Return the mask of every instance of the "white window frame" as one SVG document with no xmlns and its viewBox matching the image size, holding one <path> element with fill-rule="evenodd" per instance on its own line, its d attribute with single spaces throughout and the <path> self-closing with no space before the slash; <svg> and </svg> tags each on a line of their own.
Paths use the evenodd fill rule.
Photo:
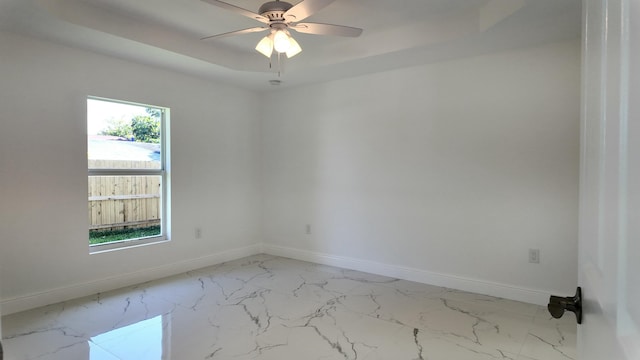
<svg viewBox="0 0 640 360">
<path fill-rule="evenodd" d="M 160 206 L 161 223 L 161 234 L 153 236 L 121 240 L 100 244 L 89 244 L 89 254 L 95 254 L 117 250 L 149 245 L 170 241 L 170 223 L 169 219 L 170 213 L 170 191 L 168 171 L 168 165 L 170 157 L 168 156 L 169 146 L 169 122 L 170 108 L 159 106 L 93 96 L 86 96 L 85 106 L 89 100 L 95 100 L 150 108 L 160 110 L 161 114 L 160 124 L 161 128 L 160 135 L 160 161 L 161 165 L 160 169 L 88 169 L 88 177 L 95 176 L 161 176 Z"/>
</svg>

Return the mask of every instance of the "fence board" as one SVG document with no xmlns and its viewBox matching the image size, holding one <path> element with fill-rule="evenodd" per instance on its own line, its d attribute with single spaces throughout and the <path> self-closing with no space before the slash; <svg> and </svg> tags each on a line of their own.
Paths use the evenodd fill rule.
<svg viewBox="0 0 640 360">
<path fill-rule="evenodd" d="M 89 176 L 88 181 L 88 216 L 90 229 L 113 229 L 143 227 L 157 225 L 161 221 L 160 212 L 161 197 L 160 188 L 161 176 L 151 175 L 153 176 Z M 157 164 L 147 161 L 125 161 L 89 160 L 89 168 L 157 168 Z"/>
</svg>

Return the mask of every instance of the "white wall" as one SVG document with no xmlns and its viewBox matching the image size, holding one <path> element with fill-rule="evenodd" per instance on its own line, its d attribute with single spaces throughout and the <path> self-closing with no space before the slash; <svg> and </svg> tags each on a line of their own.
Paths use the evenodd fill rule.
<svg viewBox="0 0 640 360">
<path fill-rule="evenodd" d="M 0 32 L 0 281 L 2 285 L 3 313 L 10 313 L 18 310 L 164 276 L 235 257 L 242 257 L 259 251 L 260 235 L 259 118 L 255 105 L 260 99 L 255 93 L 92 53 Z M 87 238 L 86 95 L 105 97 L 171 107 L 172 173 L 172 242 L 89 256 Z M 203 239 L 194 239 L 195 226 L 202 227 Z"/>
<path fill-rule="evenodd" d="M 270 111 L 263 124 L 264 232 L 265 248 L 267 252 L 344 266 L 543 304 L 551 293 L 570 293 L 577 283 L 577 218 L 579 147 L 579 46 L 578 41 L 404 69 L 277 92 L 266 97 L 264 107 Z M 541 264 L 528 264 L 528 248 L 540 248 Z M 305 224 L 312 225 L 312 234 L 305 235 Z"/>
</svg>

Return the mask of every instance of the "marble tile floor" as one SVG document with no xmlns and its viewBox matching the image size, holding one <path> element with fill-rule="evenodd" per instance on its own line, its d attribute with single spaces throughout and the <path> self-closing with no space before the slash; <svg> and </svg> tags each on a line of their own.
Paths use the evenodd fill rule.
<svg viewBox="0 0 640 360">
<path fill-rule="evenodd" d="M 552 319 L 543 307 L 359 272 L 267 255 L 257 255 L 246 258 L 135 286 L 6 316 L 2 322 L 6 360 L 40 359 L 47 360 L 178 360 L 233 359 L 286 360 L 290 359 L 345 360 L 477 360 L 492 359 L 537 360 L 576 359 L 576 324 L 568 314 L 560 320 Z"/>
</svg>

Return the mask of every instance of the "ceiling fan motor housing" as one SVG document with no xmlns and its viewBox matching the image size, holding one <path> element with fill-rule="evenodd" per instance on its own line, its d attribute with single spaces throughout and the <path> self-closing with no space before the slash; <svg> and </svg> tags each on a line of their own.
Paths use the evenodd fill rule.
<svg viewBox="0 0 640 360">
<path fill-rule="evenodd" d="M 259 9 L 259 14 L 267 18 L 272 21 L 284 21 L 284 13 L 293 7 L 293 5 L 287 2 L 283 1 L 271 1 L 263 4 Z"/>
</svg>

